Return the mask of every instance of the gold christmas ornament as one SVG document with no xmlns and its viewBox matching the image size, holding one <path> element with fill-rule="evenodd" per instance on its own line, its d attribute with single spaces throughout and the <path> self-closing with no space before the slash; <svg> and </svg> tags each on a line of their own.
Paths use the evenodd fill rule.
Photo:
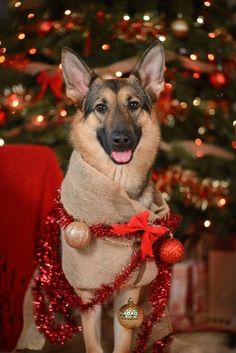
<svg viewBox="0 0 236 353">
<path fill-rule="evenodd" d="M 182 18 L 178 18 L 172 22 L 170 26 L 172 32 L 176 37 L 181 38 L 185 37 L 188 34 L 189 30 L 189 26 L 187 22 Z"/>
<path fill-rule="evenodd" d="M 136 328 L 140 326 L 142 323 L 144 318 L 144 314 L 142 308 L 134 304 L 132 298 L 129 298 L 128 303 L 123 306 L 119 309 L 118 316 L 119 323 L 124 327 L 130 329 Z"/>
<path fill-rule="evenodd" d="M 70 247 L 77 248 L 82 248 L 86 246 L 89 243 L 91 236 L 90 230 L 86 224 L 82 222 L 72 222 L 65 228 L 64 232 L 64 236 L 67 243 Z"/>
</svg>

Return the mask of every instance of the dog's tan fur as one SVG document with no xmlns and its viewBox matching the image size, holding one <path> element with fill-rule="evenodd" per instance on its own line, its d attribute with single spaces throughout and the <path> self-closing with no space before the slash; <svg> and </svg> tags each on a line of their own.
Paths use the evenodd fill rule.
<svg viewBox="0 0 236 353">
<path fill-rule="evenodd" d="M 162 47 L 156 42 L 144 55 L 137 67 L 135 72 L 128 78 L 120 80 L 104 80 L 95 76 L 82 60 L 76 57 L 73 52 L 67 50 L 63 51 L 62 63 L 64 76 L 67 88 L 67 93 L 70 98 L 78 103 L 80 107 L 72 124 L 71 139 L 74 149 L 78 150 L 85 161 L 97 170 L 121 185 L 125 190 L 130 198 L 137 200 L 148 208 L 153 199 L 153 191 L 149 181 L 150 172 L 156 156 L 160 139 L 160 132 L 157 115 L 153 104 L 163 87 L 164 56 Z M 105 126 L 107 133 L 110 134 L 120 119 L 124 126 L 130 126 L 130 132 L 135 127 L 141 130 L 141 137 L 133 152 L 132 160 L 125 164 L 114 163 L 99 141 L 97 135 L 97 131 Z M 101 353 L 101 309 L 99 305 L 94 311 L 86 312 L 81 314 L 86 349 L 86 353 Z M 114 336 L 115 340 L 113 353 L 129 353 L 132 331 L 121 326 L 114 314 Z M 118 292 L 114 300 L 114 313 L 131 297 L 138 302 L 140 288 L 126 287 Z M 132 111 L 127 107 L 130 100 L 134 100 L 139 103 L 139 109 Z M 108 108 L 105 114 L 96 110 L 96 105 L 105 102 Z M 86 300 L 91 297 L 91 291 L 78 290 L 79 294 Z M 90 104 L 88 112 L 86 116 L 86 104 Z"/>
</svg>

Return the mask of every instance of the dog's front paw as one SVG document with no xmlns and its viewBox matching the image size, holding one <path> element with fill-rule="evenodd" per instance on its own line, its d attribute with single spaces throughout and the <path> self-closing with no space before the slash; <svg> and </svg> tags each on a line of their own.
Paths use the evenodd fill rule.
<svg viewBox="0 0 236 353">
<path fill-rule="evenodd" d="M 72 222 L 65 228 L 64 232 L 64 236 L 67 243 L 70 247 L 77 248 L 82 248 L 86 246 L 89 242 L 91 238 L 91 234 L 89 229 L 87 225 L 85 223 L 81 222 Z"/>
</svg>

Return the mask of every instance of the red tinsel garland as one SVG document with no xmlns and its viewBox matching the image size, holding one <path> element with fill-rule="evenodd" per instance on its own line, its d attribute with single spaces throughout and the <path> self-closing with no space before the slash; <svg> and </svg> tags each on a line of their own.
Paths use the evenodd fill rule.
<svg viewBox="0 0 236 353">
<path fill-rule="evenodd" d="M 89 302 L 84 302 L 75 292 L 73 288 L 69 283 L 66 278 L 61 267 L 61 253 L 60 230 L 75 220 L 64 209 L 58 198 L 53 209 L 47 218 L 44 226 L 41 232 L 37 252 L 38 274 L 34 282 L 33 293 L 36 325 L 47 337 L 53 344 L 63 344 L 72 337 L 73 333 L 81 331 L 83 329 L 71 318 L 71 314 L 76 308 L 82 311 L 91 309 L 96 305 L 105 303 L 113 293 L 123 286 L 128 279 L 130 274 L 139 267 L 142 261 L 141 256 L 141 251 L 134 251 L 132 257 L 129 262 L 115 278 L 113 282 L 109 284 L 104 284 L 95 290 L 93 298 Z M 152 311 L 144 320 L 141 326 L 137 341 L 136 353 L 145 352 L 147 342 L 152 330 L 153 324 L 164 316 L 164 311 L 167 301 L 170 284 L 171 269 L 170 265 L 158 261 L 158 274 L 155 280 L 151 284 L 151 288 L 150 301 L 152 305 Z M 89 226 L 91 231 L 96 237 L 101 238 L 107 236 L 117 236 L 111 233 L 112 226 L 100 224 Z M 158 224 L 165 226 L 172 230 L 174 229 L 179 220 L 178 216 L 172 216 L 165 220 L 158 221 Z M 166 341 L 161 340 L 156 343 L 155 347 L 153 346 L 154 351 L 160 353 L 162 348 L 166 346 Z M 56 321 L 55 313 L 61 313 L 64 317 L 65 323 L 59 325 Z M 141 231 L 127 235 L 127 237 L 140 236 Z"/>
</svg>

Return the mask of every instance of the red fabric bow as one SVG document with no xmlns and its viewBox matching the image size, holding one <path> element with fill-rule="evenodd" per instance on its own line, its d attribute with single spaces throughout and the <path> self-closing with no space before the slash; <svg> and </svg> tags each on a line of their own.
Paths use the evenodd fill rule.
<svg viewBox="0 0 236 353">
<path fill-rule="evenodd" d="M 141 238 L 141 246 L 142 260 L 147 256 L 153 257 L 152 243 L 159 238 L 165 234 L 170 230 L 165 227 L 157 225 L 148 225 L 149 211 L 145 211 L 131 218 L 127 224 L 112 224 L 113 229 L 112 232 L 116 234 L 121 235 L 138 231 L 142 231 L 144 232 Z"/>
<path fill-rule="evenodd" d="M 38 83 L 42 86 L 38 95 L 38 99 L 39 99 L 43 98 L 48 87 L 50 87 L 56 98 L 61 99 L 62 97 L 62 90 L 63 82 L 61 74 L 62 73 L 58 70 L 54 73 L 53 74 L 49 74 L 49 72 L 45 70 L 41 71 L 37 78 L 37 83 Z"/>
</svg>

